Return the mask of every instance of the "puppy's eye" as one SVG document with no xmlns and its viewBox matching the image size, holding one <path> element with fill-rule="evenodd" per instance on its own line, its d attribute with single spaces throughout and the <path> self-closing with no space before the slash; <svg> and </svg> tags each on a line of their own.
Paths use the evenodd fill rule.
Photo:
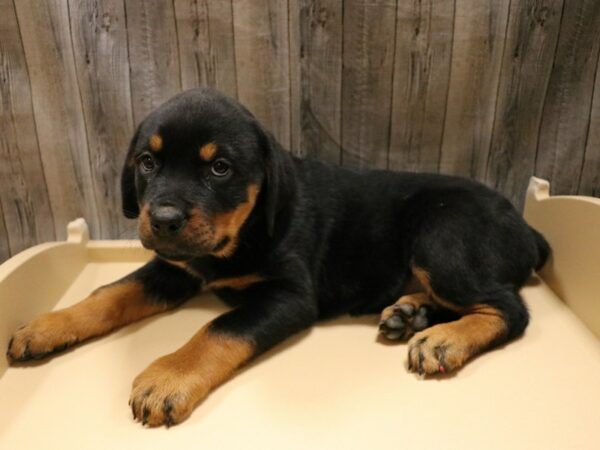
<svg viewBox="0 0 600 450">
<path fill-rule="evenodd" d="M 139 158 L 138 163 L 140 168 L 143 172 L 148 173 L 152 172 L 155 168 L 156 164 L 154 160 L 150 155 L 146 154 L 147 155 L 143 155 Z"/>
<path fill-rule="evenodd" d="M 227 175 L 230 171 L 230 164 L 226 161 L 222 159 L 219 159 L 212 163 L 211 170 L 212 174 L 218 177 L 223 177 Z"/>
</svg>

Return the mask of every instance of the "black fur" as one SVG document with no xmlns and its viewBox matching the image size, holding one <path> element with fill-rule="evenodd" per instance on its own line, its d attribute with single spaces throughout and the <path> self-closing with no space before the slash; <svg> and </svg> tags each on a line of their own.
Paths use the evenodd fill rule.
<svg viewBox="0 0 600 450">
<path fill-rule="evenodd" d="M 184 242 L 170 242 L 169 254 L 184 255 L 189 271 L 205 282 L 257 273 L 265 280 L 242 290 L 223 288 L 216 293 L 237 308 L 215 320 L 211 329 L 253 340 L 259 353 L 320 319 L 347 313 L 358 314 L 379 312 L 399 298 L 412 277 L 411 268 L 417 266 L 429 272 L 433 291 L 459 308 L 481 303 L 491 305 L 503 314 L 508 330 L 502 341 L 523 333 L 529 316 L 517 292 L 534 269 L 542 267 L 550 248 L 542 236 L 528 226 L 506 198 L 478 182 L 450 176 L 381 171 L 355 171 L 290 156 L 247 110 L 236 102 L 211 89 L 197 89 L 180 94 L 149 116 L 140 126 L 126 160 L 131 161 L 148 152 L 147 141 L 154 132 L 162 135 L 166 147 L 158 154 L 158 169 L 149 177 L 126 165 L 123 174 L 123 205 L 126 215 L 139 214 L 138 204 L 154 204 L 161 201 L 186 209 L 197 208 L 209 216 L 233 209 L 246 200 L 246 189 L 251 182 L 260 186 L 260 193 L 251 213 L 240 230 L 236 251 L 228 257 L 216 257 Z M 234 163 L 233 175 L 225 181 L 212 180 L 198 156 L 198 147 L 212 141 Z M 166 270 L 186 272 L 182 269 L 154 263 L 142 270 L 149 290 L 181 292 L 179 284 L 165 280 Z M 163 286 L 152 273 L 162 272 Z"/>
<path fill-rule="evenodd" d="M 122 209 L 126 218 L 137 218 L 140 212 L 137 200 L 135 182 L 135 168 L 131 159 L 129 159 L 137 143 L 140 130 L 138 129 L 132 139 L 130 145 L 128 153 L 128 158 L 122 171 L 121 180 Z"/>
<path fill-rule="evenodd" d="M 158 258 L 153 260 L 128 276 L 125 280 L 131 279 L 137 281 L 143 286 L 145 295 L 149 300 L 176 304 L 180 303 L 190 298 L 196 294 L 200 286 L 200 281 L 181 269 Z"/>
</svg>

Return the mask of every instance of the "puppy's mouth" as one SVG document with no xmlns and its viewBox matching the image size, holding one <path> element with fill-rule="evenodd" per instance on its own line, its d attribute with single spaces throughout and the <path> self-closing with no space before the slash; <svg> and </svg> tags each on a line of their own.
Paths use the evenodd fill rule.
<svg viewBox="0 0 600 450">
<path fill-rule="evenodd" d="M 183 262 L 189 261 L 190 260 L 194 258 L 194 256 L 192 255 L 180 253 L 170 252 L 172 251 L 155 250 L 156 253 L 160 258 L 172 261 Z"/>
<path fill-rule="evenodd" d="M 143 243 L 145 247 L 154 250 L 158 256 L 164 259 L 173 261 L 182 262 L 188 261 L 197 258 L 217 253 L 223 250 L 230 241 L 229 237 L 224 237 L 216 244 L 206 249 L 203 245 L 202 248 L 187 249 L 184 251 L 179 251 L 178 249 L 168 248 L 162 248 L 154 243 L 144 242 Z"/>
</svg>

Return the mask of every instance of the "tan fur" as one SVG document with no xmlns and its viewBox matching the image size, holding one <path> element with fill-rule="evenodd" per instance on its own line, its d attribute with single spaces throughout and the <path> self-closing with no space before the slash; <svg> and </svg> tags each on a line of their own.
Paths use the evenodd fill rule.
<svg viewBox="0 0 600 450">
<path fill-rule="evenodd" d="M 188 270 L 188 266 L 186 262 L 184 261 L 177 261 L 166 259 L 162 259 L 166 262 L 172 265 L 187 271 Z"/>
<path fill-rule="evenodd" d="M 227 257 L 232 255 L 237 246 L 237 238 L 240 229 L 250 214 L 255 205 L 259 190 L 258 186 L 254 184 L 250 184 L 247 189 L 247 200 L 231 211 L 217 215 L 214 220 L 215 234 L 215 242 L 220 242 L 225 236 L 230 239 L 228 243 L 224 248 L 217 252 L 213 253 L 214 256 L 221 257 Z"/>
<path fill-rule="evenodd" d="M 248 274 L 243 276 L 227 278 L 223 278 L 214 280 L 208 283 L 206 287 L 210 289 L 216 289 L 229 288 L 237 290 L 242 290 L 254 284 L 264 281 L 264 278 L 257 274 Z"/>
<path fill-rule="evenodd" d="M 199 242 L 208 243 L 211 245 L 215 245 L 214 232 L 207 217 L 201 212 L 199 208 L 193 208 L 190 212 L 190 216 L 187 224 L 183 231 L 183 238 L 191 242 Z"/>
<path fill-rule="evenodd" d="M 148 205 L 144 205 L 141 209 L 138 219 L 138 234 L 143 241 L 151 239 L 153 234 L 152 231 L 150 219 L 150 209 Z"/>
<path fill-rule="evenodd" d="M 162 149 L 163 145 L 163 141 L 161 136 L 157 134 L 153 134 L 149 139 L 149 145 L 150 149 L 154 152 L 158 152 Z"/>
<path fill-rule="evenodd" d="M 413 266 L 412 269 L 413 274 L 417 279 L 432 299 L 436 303 L 442 307 L 459 313 L 463 313 L 463 308 L 443 298 L 436 293 L 434 291 L 431 286 L 430 279 L 430 274 L 424 269 L 417 266 Z"/>
<path fill-rule="evenodd" d="M 90 338 L 108 333 L 114 329 L 167 309 L 166 304 L 156 304 L 146 300 L 141 284 L 133 281 L 115 283 L 101 288 L 95 291 L 83 301 L 65 309 L 44 314 L 17 331 L 13 337 L 11 346 L 8 353 L 9 357 L 15 360 L 25 357 L 27 353 L 40 356 L 49 353 L 58 348 L 65 347 Z"/>
<path fill-rule="evenodd" d="M 168 425 L 179 423 L 189 415 L 195 406 L 207 396 L 210 391 L 232 376 L 233 372 L 250 359 L 254 352 L 254 345 L 249 341 L 239 338 L 210 332 L 207 325 L 181 348 L 175 352 L 158 359 L 134 379 L 130 402 L 135 417 L 151 426 Z"/>
<path fill-rule="evenodd" d="M 216 155 L 217 149 L 217 147 L 215 143 L 210 143 L 203 145 L 200 149 L 199 154 L 201 159 L 207 162 L 213 160 Z"/>
<path fill-rule="evenodd" d="M 186 271 L 187 273 L 195 278 L 202 278 L 202 274 L 200 273 L 185 261 L 175 261 L 162 258 L 160 258 L 164 261 L 170 264 Z"/>
<path fill-rule="evenodd" d="M 190 212 L 190 216 L 185 227 L 177 238 L 177 243 L 190 249 L 213 249 L 224 237 L 230 238 L 225 247 L 211 254 L 218 257 L 227 257 L 232 255 L 237 247 L 238 232 L 250 214 L 255 205 L 259 190 L 258 185 L 250 184 L 247 188 L 247 199 L 233 210 L 222 213 L 216 214 L 212 222 L 197 208 L 193 208 Z M 138 233 L 143 243 L 152 249 L 154 238 L 150 222 L 150 213 L 148 205 L 144 205 L 141 209 L 138 221 Z"/>
<path fill-rule="evenodd" d="M 407 295 L 416 293 L 425 292 L 425 288 L 424 287 L 417 278 L 414 275 L 411 277 L 403 288 L 402 296 L 403 295 Z"/>
<path fill-rule="evenodd" d="M 427 374 L 431 374 L 455 370 L 460 367 L 468 360 L 486 349 L 506 332 L 506 324 L 499 310 L 487 305 L 476 305 L 465 311 L 463 316 L 457 321 L 435 325 L 415 334 L 409 343 L 409 367 Z"/>
</svg>

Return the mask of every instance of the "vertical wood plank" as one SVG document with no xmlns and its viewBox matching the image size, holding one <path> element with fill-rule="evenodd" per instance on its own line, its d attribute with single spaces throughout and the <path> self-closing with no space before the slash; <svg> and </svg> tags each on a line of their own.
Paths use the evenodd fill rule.
<svg viewBox="0 0 600 450">
<path fill-rule="evenodd" d="M 289 116 L 290 122 L 290 153 L 299 157 L 306 157 L 306 152 L 303 147 L 302 142 L 303 141 L 301 120 L 302 116 L 302 58 L 305 52 L 304 45 L 301 39 L 301 27 L 303 23 L 302 17 L 305 15 L 305 6 L 302 1 L 291 0 L 287 0 L 288 8 L 288 30 L 289 52 L 288 62 L 289 66 L 290 102 L 290 112 Z"/>
<path fill-rule="evenodd" d="M 0 202 L 0 220 L 0 237 L 0 264 L 9 258 L 11 255 L 9 247 L 8 236 L 4 220 L 5 217 L 2 209 L 2 205 Z"/>
<path fill-rule="evenodd" d="M 97 238 L 116 238 L 133 235 L 135 226 L 134 221 L 126 221 L 121 212 L 121 202 L 118 179 L 130 138 L 133 132 L 125 19 L 123 0 L 106 0 L 99 2 L 82 2 L 69 0 L 71 30 L 78 80 L 81 93 L 83 110 L 92 166 L 92 184 L 99 208 L 100 228 Z"/>
<path fill-rule="evenodd" d="M 165 101 L 181 90 L 181 77 L 177 41 L 176 24 L 173 3 L 169 1 L 159 0 L 126 0 L 125 5 L 129 51 L 131 93 L 134 125 L 140 124 L 144 117 Z"/>
<path fill-rule="evenodd" d="M 66 226 L 69 221 L 81 216 L 86 219 L 93 237 L 97 237 L 99 228 L 98 211 L 91 181 L 92 177 L 80 95 L 76 74 L 69 25 L 68 3 L 58 0 L 39 2 L 32 0 L 21 0 L 15 3 L 31 84 L 35 121 L 44 171 L 47 182 L 50 204 L 53 212 L 56 237 L 62 240 L 66 235 Z"/>
<path fill-rule="evenodd" d="M 388 164 L 388 154 L 390 139 L 390 122 L 394 59 L 396 16 L 396 3 L 383 0 L 378 0 L 366 2 L 357 0 L 346 0 L 343 5 L 343 59 L 342 84 L 342 165 L 352 167 L 363 167 L 386 168 Z"/>
<path fill-rule="evenodd" d="M 289 38 L 287 2 L 276 0 L 234 0 L 233 5 L 235 52 L 237 78 L 238 98 L 274 135 L 285 148 L 290 148 L 290 94 L 289 71 Z"/>
<path fill-rule="evenodd" d="M 342 65 L 342 16 L 343 5 L 341 0 L 303 0 L 299 2 L 293 2 L 298 18 L 294 25 L 299 30 L 296 39 L 298 48 L 295 64 L 299 66 L 300 99 L 298 107 L 299 111 L 298 118 L 292 118 L 292 127 L 299 125 L 298 155 L 305 157 L 337 164 L 341 163 L 341 107 Z"/>
<path fill-rule="evenodd" d="M 578 189 L 578 194 L 600 197 L 600 58 L 597 63 L 595 78 L 594 90 L 586 145 L 585 150 L 583 166 Z"/>
<path fill-rule="evenodd" d="M 544 106 L 535 167 L 537 175 L 550 180 L 551 189 L 557 194 L 575 194 L 578 190 L 590 117 L 590 112 L 600 45 L 600 3 L 596 0 L 582 0 L 566 4 L 564 9 L 555 59 Z"/>
<path fill-rule="evenodd" d="M 395 170 L 402 170 L 434 172 L 438 170 L 451 65 L 455 0 L 427 0 L 423 1 L 398 1 L 396 46 L 395 57 L 392 120 L 389 167 Z"/>
<path fill-rule="evenodd" d="M 534 171 L 536 150 L 542 110 L 552 67 L 559 29 L 563 0 L 524 0 L 511 3 L 507 35 L 501 72 L 490 154 L 486 171 L 487 182 L 508 196 L 518 209 L 522 209 L 524 195 L 529 178 Z"/>
<path fill-rule="evenodd" d="M 233 13 L 231 0 L 174 0 L 181 68 L 182 88 L 187 89 L 205 85 L 212 86 L 233 97 L 237 97 L 237 92 L 233 24 Z"/>
<path fill-rule="evenodd" d="M 509 1 L 484 0 L 475 2 L 469 0 L 457 0 L 456 4 L 450 81 L 440 162 L 440 172 L 484 180 L 495 111 L 499 77 L 503 54 L 509 7 Z"/>
<path fill-rule="evenodd" d="M 15 10 L 12 0 L 0 0 L 0 9 L 3 13 L 0 17 L 0 162 L 0 211 L 3 217 L 0 221 L 0 260 L 38 243 L 55 239 L 53 218 L 48 196 L 46 182 L 43 171 L 34 120 L 29 77 Z"/>
</svg>

